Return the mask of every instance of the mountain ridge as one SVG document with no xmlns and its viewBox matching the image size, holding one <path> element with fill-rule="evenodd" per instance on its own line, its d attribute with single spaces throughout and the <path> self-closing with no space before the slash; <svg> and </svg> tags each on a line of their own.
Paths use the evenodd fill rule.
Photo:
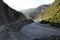
<svg viewBox="0 0 60 40">
<path fill-rule="evenodd" d="M 47 10 L 38 15 L 37 15 L 36 19 L 39 21 L 46 20 L 44 21 L 48 21 L 53 24 L 58 24 L 56 25 L 60 24 L 60 0 L 55 0 L 53 4 L 49 7 L 48 8 Z"/>
<path fill-rule="evenodd" d="M 36 8 L 32 8 L 24 10 L 21 10 L 22 13 L 29 19 L 29 18 L 33 19 L 37 16 L 35 15 L 38 15 L 40 11 L 41 12 L 45 10 L 46 10 L 47 7 L 51 5 L 47 4 L 49 5 L 44 4 L 46 5 L 41 5 Z"/>
</svg>

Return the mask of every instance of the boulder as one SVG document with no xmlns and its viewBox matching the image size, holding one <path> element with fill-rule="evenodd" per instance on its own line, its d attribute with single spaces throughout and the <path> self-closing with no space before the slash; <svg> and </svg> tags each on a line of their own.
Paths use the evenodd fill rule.
<svg viewBox="0 0 60 40">
<path fill-rule="evenodd" d="M 39 23 L 48 24 L 51 22 L 43 20 Z"/>
</svg>

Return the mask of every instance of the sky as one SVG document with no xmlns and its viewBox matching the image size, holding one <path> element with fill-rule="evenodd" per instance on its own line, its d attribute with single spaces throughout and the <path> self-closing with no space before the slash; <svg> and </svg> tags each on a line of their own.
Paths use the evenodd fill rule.
<svg viewBox="0 0 60 40">
<path fill-rule="evenodd" d="M 41 5 L 45 4 L 49 4 L 54 2 L 54 0 L 2 0 L 12 8 L 18 11 L 27 9 L 31 8 L 35 8 Z"/>
</svg>

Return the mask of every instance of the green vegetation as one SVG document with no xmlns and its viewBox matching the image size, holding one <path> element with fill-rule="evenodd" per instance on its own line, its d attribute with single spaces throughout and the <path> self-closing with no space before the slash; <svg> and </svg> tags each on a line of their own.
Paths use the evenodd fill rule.
<svg viewBox="0 0 60 40">
<path fill-rule="evenodd" d="M 43 12 L 38 15 L 37 15 L 36 19 L 42 21 L 43 20 L 55 23 L 60 23 L 60 0 L 55 0 L 55 1 L 51 6 L 47 8 L 47 10 Z"/>
</svg>

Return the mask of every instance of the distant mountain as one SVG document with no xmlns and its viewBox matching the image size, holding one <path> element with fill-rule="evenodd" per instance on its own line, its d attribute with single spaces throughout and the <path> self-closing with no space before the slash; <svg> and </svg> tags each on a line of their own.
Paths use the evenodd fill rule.
<svg viewBox="0 0 60 40">
<path fill-rule="evenodd" d="M 49 7 L 49 5 L 42 5 L 36 8 L 32 8 L 24 10 L 19 11 L 22 12 L 28 19 L 32 18 L 33 19 L 40 13 L 45 10 L 46 10 L 47 7 Z"/>
<path fill-rule="evenodd" d="M 30 19 L 31 18 L 30 13 L 32 13 L 35 9 L 36 8 L 32 8 L 28 9 L 19 11 L 21 12 L 28 18 L 26 19 Z"/>
<path fill-rule="evenodd" d="M 39 21 L 46 20 L 44 21 L 49 21 L 51 23 L 58 23 L 60 26 L 60 0 L 55 0 L 55 1 L 48 9 L 37 16 L 36 19 Z"/>
<path fill-rule="evenodd" d="M 33 19 L 40 13 L 46 10 L 48 6 L 49 7 L 51 5 L 42 5 L 38 7 L 35 9 L 36 10 L 31 13 L 30 14 L 30 15 Z"/>
</svg>

